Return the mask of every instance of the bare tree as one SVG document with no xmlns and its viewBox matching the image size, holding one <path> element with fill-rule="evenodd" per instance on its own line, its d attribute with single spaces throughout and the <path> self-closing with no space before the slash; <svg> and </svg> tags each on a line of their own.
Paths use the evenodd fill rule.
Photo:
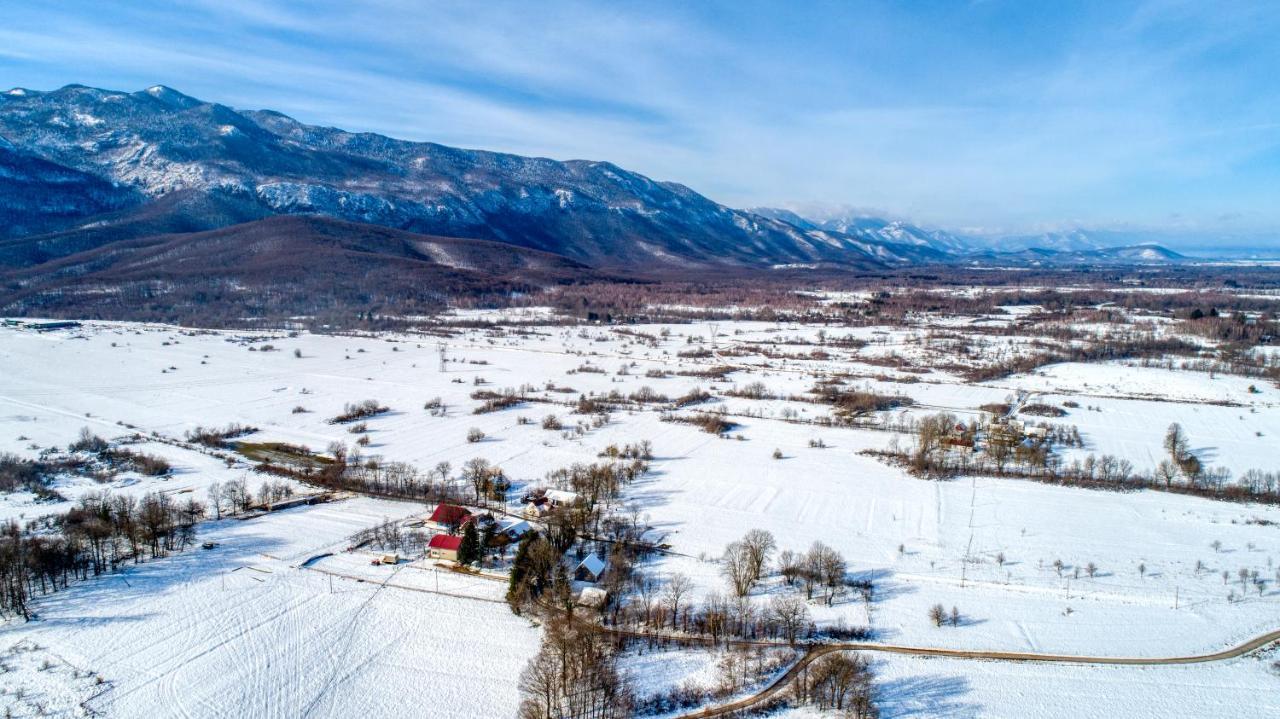
<svg viewBox="0 0 1280 719">
<path fill-rule="evenodd" d="M 798 636 L 810 624 L 810 617 L 808 608 L 805 602 L 798 597 L 789 595 L 777 595 L 770 601 L 769 612 L 771 617 L 777 624 L 783 636 L 789 644 L 794 644 Z"/>
<path fill-rule="evenodd" d="M 224 498 L 222 483 L 214 481 L 207 488 L 207 495 L 209 499 L 209 506 L 213 509 L 216 520 L 220 520 L 222 515 L 222 510 Z"/>
<path fill-rule="evenodd" d="M 1168 428 L 1164 440 L 1164 447 L 1169 454 L 1174 463 L 1182 463 L 1187 454 L 1189 446 L 1189 442 L 1184 431 L 1178 423 L 1171 423 Z"/>
<path fill-rule="evenodd" d="M 935 626 L 942 626 L 947 617 L 944 607 L 940 604 L 936 604 L 930 607 L 928 614 L 930 621 L 934 623 Z"/>
<path fill-rule="evenodd" d="M 1169 489 L 1173 481 L 1178 475 L 1179 470 L 1177 464 L 1167 459 L 1163 459 L 1157 465 L 1155 471 L 1155 477 L 1164 483 L 1166 489 Z"/>
<path fill-rule="evenodd" d="M 680 573 L 674 573 L 669 576 L 663 588 L 662 595 L 663 604 L 668 607 L 672 614 L 672 629 L 676 628 L 680 608 L 684 598 L 693 590 L 693 581 L 685 575 Z"/>
<path fill-rule="evenodd" d="M 750 551 L 742 541 L 735 541 L 727 545 L 721 561 L 721 571 L 728 580 L 736 595 L 740 597 L 748 594 L 755 579 Z"/>
<path fill-rule="evenodd" d="M 802 557 L 791 550 L 783 550 L 779 555 L 778 560 L 779 570 L 788 585 L 794 584 L 795 580 L 802 571 Z"/>
<path fill-rule="evenodd" d="M 821 584 L 826 585 L 829 591 L 826 599 L 829 605 L 836 589 L 843 584 L 846 567 L 844 559 L 832 548 L 819 541 L 815 541 L 805 555 L 803 561 L 803 575 L 806 581 L 807 598 L 812 598 L 813 588 Z"/>
<path fill-rule="evenodd" d="M 753 578 L 758 581 L 763 577 L 764 571 L 773 552 L 777 546 L 774 536 L 766 530 L 756 528 L 747 532 L 742 541 L 744 547 L 747 553 Z"/>
</svg>

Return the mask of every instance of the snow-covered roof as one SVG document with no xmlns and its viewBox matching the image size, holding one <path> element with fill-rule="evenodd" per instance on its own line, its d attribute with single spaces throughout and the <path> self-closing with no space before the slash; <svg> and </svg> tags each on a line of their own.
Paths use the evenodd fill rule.
<svg viewBox="0 0 1280 719">
<path fill-rule="evenodd" d="M 577 501 L 578 497 L 577 493 L 570 491 L 551 489 L 547 489 L 544 495 L 547 499 L 557 504 L 568 504 Z"/>
<path fill-rule="evenodd" d="M 606 567 L 606 562 L 593 553 L 589 555 L 580 562 L 575 569 L 575 572 L 580 569 L 585 569 L 593 576 L 600 576 Z"/>
<path fill-rule="evenodd" d="M 513 537 L 519 537 L 531 530 L 531 526 L 527 521 L 523 520 L 513 519 L 506 522 L 501 528 L 501 532 Z"/>
</svg>

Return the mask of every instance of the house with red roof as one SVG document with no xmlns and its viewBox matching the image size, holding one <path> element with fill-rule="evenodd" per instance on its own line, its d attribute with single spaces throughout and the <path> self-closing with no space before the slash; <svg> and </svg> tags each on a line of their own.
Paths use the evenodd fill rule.
<svg viewBox="0 0 1280 719">
<path fill-rule="evenodd" d="M 443 503 L 439 503 L 426 523 L 439 530 L 453 533 L 468 523 L 474 521 L 475 517 L 466 509 L 460 506 Z"/>
<path fill-rule="evenodd" d="M 427 550 L 428 557 L 435 559 L 439 559 L 453 561 L 457 561 L 459 549 L 462 541 L 461 537 L 454 535 L 447 535 L 441 534 L 433 536 L 428 545 Z"/>
</svg>

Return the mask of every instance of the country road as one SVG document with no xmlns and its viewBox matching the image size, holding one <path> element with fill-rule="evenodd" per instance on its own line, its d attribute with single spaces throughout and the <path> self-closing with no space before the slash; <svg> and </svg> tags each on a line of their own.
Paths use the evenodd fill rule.
<svg viewBox="0 0 1280 719">
<path fill-rule="evenodd" d="M 1212 662 L 1237 658 L 1280 640 L 1280 628 L 1222 651 L 1206 654 L 1169 657 L 1105 657 L 1001 651 L 970 650 L 904 646 L 857 642 L 836 644 L 810 645 L 803 656 L 789 669 L 757 693 L 738 700 L 680 715 L 674 719 L 692 719 L 721 716 L 745 709 L 766 701 L 783 691 L 799 673 L 816 660 L 828 654 L 845 651 L 867 651 L 919 656 L 935 656 L 963 659 L 1024 662 L 1117 665 L 1179 665 Z"/>
<path fill-rule="evenodd" d="M 896 645 L 871 642 L 850 642 L 801 645 L 805 653 L 789 669 L 759 691 L 742 699 L 680 715 L 673 719 L 693 719 L 722 716 L 762 703 L 783 691 L 799 673 L 814 661 L 828 654 L 846 651 L 878 652 L 911 656 L 927 656 L 974 660 L 1095 665 L 1123 665 L 1138 666 L 1195 664 L 1228 660 L 1243 656 L 1280 640 L 1280 629 L 1276 629 L 1229 648 L 1217 652 L 1166 657 L 1118 657 L 989 650 L 959 649 Z M 757 647 L 774 647 L 787 646 L 784 642 L 767 640 L 728 640 L 714 641 L 707 637 L 683 636 L 604 626 L 580 619 L 597 631 L 634 638 L 728 646 Z M 340 578 L 378 584 L 379 588 L 400 589 L 493 603 L 502 603 L 498 600 L 430 590 L 333 572 L 313 567 L 300 567 Z"/>
</svg>

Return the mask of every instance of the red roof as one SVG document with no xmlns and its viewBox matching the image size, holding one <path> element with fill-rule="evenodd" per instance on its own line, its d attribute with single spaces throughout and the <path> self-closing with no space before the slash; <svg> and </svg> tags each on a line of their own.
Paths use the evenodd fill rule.
<svg viewBox="0 0 1280 719">
<path fill-rule="evenodd" d="M 444 525 L 460 525 L 471 519 L 471 513 L 463 507 L 441 503 L 436 508 L 430 518 L 433 523 Z"/>
<path fill-rule="evenodd" d="M 430 541 L 428 547 L 432 549 L 436 549 L 452 551 L 457 551 L 460 547 L 462 538 L 458 536 L 444 535 L 434 535 Z"/>
</svg>

